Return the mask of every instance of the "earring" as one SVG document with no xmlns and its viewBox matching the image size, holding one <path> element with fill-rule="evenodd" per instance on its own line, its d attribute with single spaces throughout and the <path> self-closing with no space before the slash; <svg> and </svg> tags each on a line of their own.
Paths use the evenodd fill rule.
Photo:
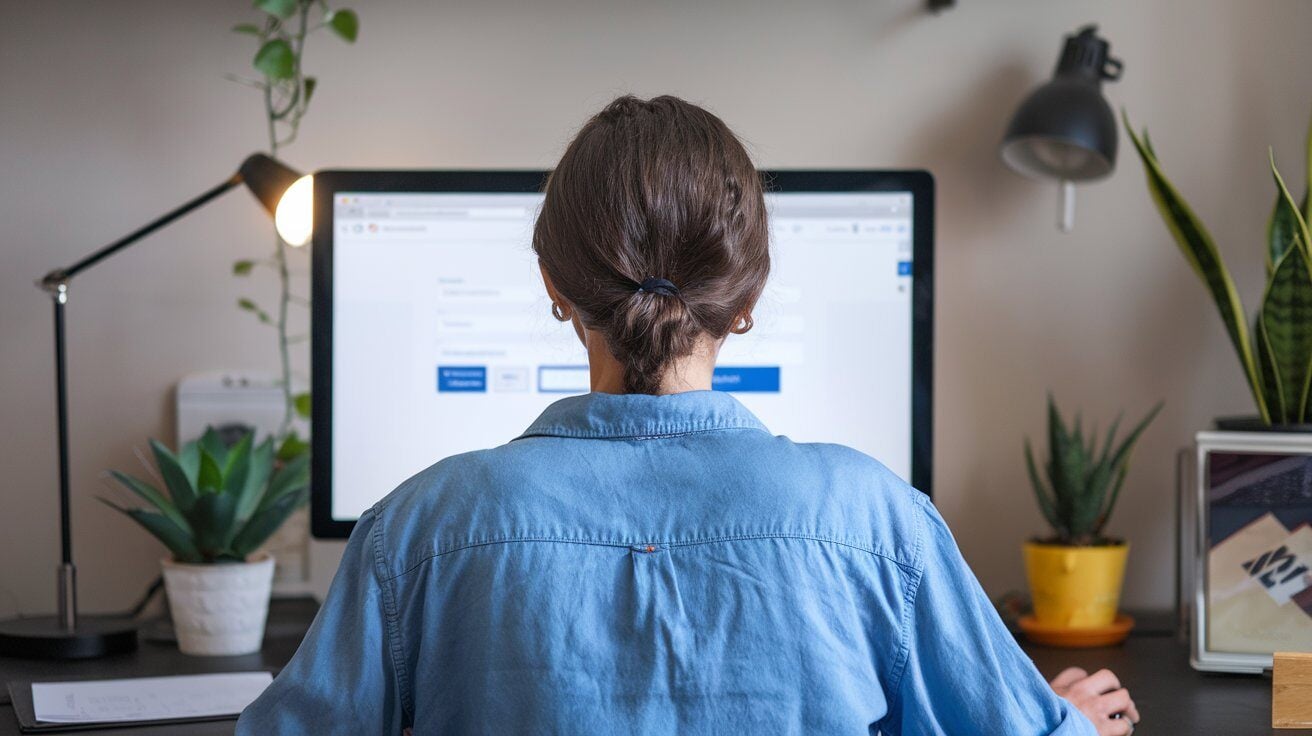
<svg viewBox="0 0 1312 736">
<path fill-rule="evenodd" d="M 750 315 L 744 315 L 731 331 L 735 334 L 745 334 L 751 330 L 754 326 L 754 321 Z"/>
<path fill-rule="evenodd" d="M 552 315 L 557 321 L 564 322 L 569 320 L 570 316 L 561 304 L 553 301 L 552 304 Z"/>
</svg>

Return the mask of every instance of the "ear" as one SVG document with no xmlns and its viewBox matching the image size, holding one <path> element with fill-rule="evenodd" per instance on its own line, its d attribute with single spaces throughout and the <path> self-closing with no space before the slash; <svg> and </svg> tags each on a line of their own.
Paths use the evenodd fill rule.
<svg viewBox="0 0 1312 736">
<path fill-rule="evenodd" d="M 542 279 L 547 292 L 552 302 L 564 304 L 569 304 L 560 295 L 556 289 L 543 263 L 539 259 L 539 268 Z"/>
</svg>

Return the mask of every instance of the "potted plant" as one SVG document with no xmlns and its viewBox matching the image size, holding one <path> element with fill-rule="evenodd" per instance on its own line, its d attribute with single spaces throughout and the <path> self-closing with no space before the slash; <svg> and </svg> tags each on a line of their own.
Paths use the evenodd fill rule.
<svg viewBox="0 0 1312 736">
<path fill-rule="evenodd" d="M 1137 136 L 1125 115 L 1124 123 L 1144 166 L 1150 192 L 1168 228 L 1185 257 L 1211 294 L 1241 365 L 1257 410 L 1257 417 L 1219 419 L 1219 429 L 1260 430 L 1274 426 L 1302 425 L 1312 418 L 1309 386 L 1312 376 L 1312 260 L 1307 220 L 1312 218 L 1308 189 L 1312 189 L 1312 126 L 1308 133 L 1307 147 L 1309 184 L 1297 204 L 1276 167 L 1273 151 L 1268 156 L 1276 190 L 1275 203 L 1266 228 L 1265 245 L 1267 284 L 1255 318 L 1250 322 L 1230 274 L 1208 230 L 1166 176 L 1145 130 Z"/>
<path fill-rule="evenodd" d="M 147 481 L 113 470 L 111 476 L 147 504 L 143 508 L 126 508 L 106 499 L 100 500 L 133 519 L 166 546 L 172 555 L 162 560 L 163 577 L 181 652 L 196 655 L 230 655 L 250 653 L 260 650 L 270 594 L 274 561 L 269 553 L 252 554 L 306 498 L 309 479 L 308 453 L 275 467 L 275 452 L 272 438 L 254 446 L 254 433 L 246 433 L 229 448 L 215 431 L 209 428 L 199 440 L 185 444 L 176 455 L 158 441 L 150 441 L 158 477 L 168 494 Z"/>
<path fill-rule="evenodd" d="M 1023 551 L 1037 626 L 1050 630 L 1089 629 L 1110 626 L 1116 617 L 1128 547 L 1125 541 L 1104 535 L 1104 530 L 1110 518 L 1126 476 L 1130 454 L 1138 438 L 1160 410 L 1160 403 L 1118 444 L 1116 435 L 1120 420 L 1113 421 L 1100 447 L 1096 430 L 1085 436 L 1079 416 L 1069 428 L 1050 395 L 1048 401 L 1048 454 L 1041 473 L 1028 437 L 1025 441 L 1025 461 L 1039 507 L 1053 534 L 1026 542 Z"/>
</svg>

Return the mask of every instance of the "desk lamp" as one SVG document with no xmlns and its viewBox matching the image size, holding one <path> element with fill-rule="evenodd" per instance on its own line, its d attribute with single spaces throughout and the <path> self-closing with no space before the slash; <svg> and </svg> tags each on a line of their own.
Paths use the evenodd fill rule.
<svg viewBox="0 0 1312 736">
<path fill-rule="evenodd" d="M 61 562 L 57 570 L 57 616 L 21 617 L 0 622 L 0 656 L 66 659 L 89 658 L 130 651 L 137 647 L 136 624 L 128 616 L 78 616 L 76 599 L 76 570 L 73 563 L 71 541 L 65 321 L 64 314 L 70 280 L 84 270 L 244 183 L 274 219 L 279 235 L 291 246 L 305 245 L 311 234 L 312 177 L 302 175 L 266 154 L 253 154 L 244 160 L 237 172 L 216 186 L 149 223 L 67 267 L 51 271 L 36 283 L 53 298 L 54 314 L 55 372 L 57 411 Z"/>
<path fill-rule="evenodd" d="M 1120 61 L 1109 56 L 1109 42 L 1097 36 L 1097 26 L 1089 25 L 1080 29 L 1077 34 L 1067 36 L 1052 80 L 1035 90 L 1020 106 L 1008 127 L 1000 148 L 1001 157 L 1007 166 L 1021 174 L 1040 179 L 1056 179 L 1060 184 L 1058 224 L 1063 233 L 1074 228 L 1074 182 L 1098 179 L 1110 174 L 1114 168 L 1117 145 L 1117 126 L 1110 107 L 1101 92 L 1102 80 L 1117 81 L 1124 67 Z"/>
</svg>

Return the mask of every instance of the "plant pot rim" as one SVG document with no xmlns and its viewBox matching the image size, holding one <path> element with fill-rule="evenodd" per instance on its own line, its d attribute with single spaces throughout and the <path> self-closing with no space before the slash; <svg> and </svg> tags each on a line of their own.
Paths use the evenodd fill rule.
<svg viewBox="0 0 1312 736">
<path fill-rule="evenodd" d="M 1047 542 L 1034 539 L 1024 541 L 1024 546 L 1070 550 L 1106 551 L 1119 549 L 1128 547 L 1129 543 L 1124 539 L 1112 540 L 1105 544 L 1094 544 L 1082 545 L 1066 544 L 1055 542 Z"/>
<path fill-rule="evenodd" d="M 1258 415 L 1240 415 L 1236 416 L 1223 416 L 1217 417 L 1212 421 L 1216 430 L 1223 431 L 1266 433 L 1312 433 L 1312 423 L 1274 424 L 1265 424 Z"/>
<path fill-rule="evenodd" d="M 273 555 L 268 552 L 259 552 L 252 555 L 246 560 L 241 562 L 229 561 L 209 563 L 189 563 L 179 562 L 169 557 L 161 558 L 161 565 L 165 568 L 175 568 L 195 570 L 206 570 L 229 569 L 239 567 L 261 566 L 273 564 Z"/>
</svg>

